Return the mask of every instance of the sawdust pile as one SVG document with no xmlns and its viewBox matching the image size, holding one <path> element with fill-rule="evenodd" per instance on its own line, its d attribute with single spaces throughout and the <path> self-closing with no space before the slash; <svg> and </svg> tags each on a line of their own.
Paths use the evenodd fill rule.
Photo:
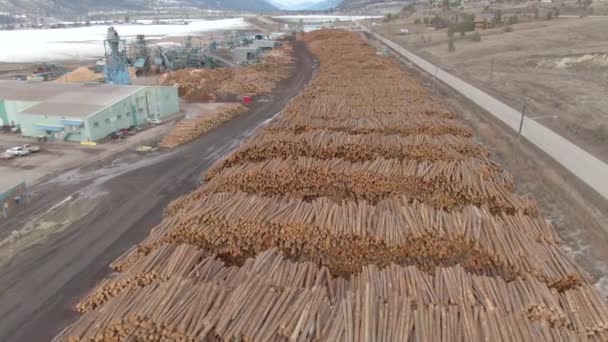
<svg viewBox="0 0 608 342">
<path fill-rule="evenodd" d="M 53 82 L 60 83 L 71 83 L 94 82 L 98 82 L 103 80 L 103 74 L 99 73 L 95 73 L 85 66 L 82 66 L 58 78 Z"/>
<path fill-rule="evenodd" d="M 179 96 L 191 102 L 210 102 L 215 101 L 217 97 L 223 94 L 256 95 L 271 92 L 281 80 L 286 79 L 290 74 L 290 70 L 293 63 L 293 50 L 291 46 L 286 45 L 265 54 L 261 62 L 257 64 L 241 68 L 193 69 L 186 69 L 170 72 L 163 75 L 160 81 L 161 85 L 169 86 L 178 85 Z"/>
<path fill-rule="evenodd" d="M 82 66 L 58 78 L 53 82 L 62 83 L 73 83 L 96 82 L 100 82 L 104 80 L 104 76 L 103 73 L 96 73 L 90 70 L 87 66 Z M 135 68 L 129 67 L 128 70 L 129 75 L 132 80 L 136 78 L 136 72 Z"/>
</svg>

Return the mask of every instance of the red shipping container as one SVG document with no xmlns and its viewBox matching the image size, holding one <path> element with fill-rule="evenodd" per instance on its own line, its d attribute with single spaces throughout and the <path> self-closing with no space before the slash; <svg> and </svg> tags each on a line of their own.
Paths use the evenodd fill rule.
<svg viewBox="0 0 608 342">
<path fill-rule="evenodd" d="M 252 97 L 250 96 L 243 96 L 242 100 L 243 100 L 244 103 L 248 103 L 253 101 Z"/>
</svg>

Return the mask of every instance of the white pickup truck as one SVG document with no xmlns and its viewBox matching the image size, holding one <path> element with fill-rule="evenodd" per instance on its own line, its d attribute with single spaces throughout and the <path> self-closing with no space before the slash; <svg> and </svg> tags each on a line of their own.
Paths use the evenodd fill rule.
<svg viewBox="0 0 608 342">
<path fill-rule="evenodd" d="M 7 154 L 11 154 L 17 156 L 23 156 L 27 155 L 31 153 L 29 149 L 22 146 L 18 147 L 14 147 L 5 151 Z"/>
<path fill-rule="evenodd" d="M 40 150 L 39 146 L 31 145 L 27 144 L 22 146 L 16 147 L 6 150 L 6 154 L 16 156 L 25 156 L 31 154 L 29 153 L 34 153 L 39 151 Z"/>
</svg>

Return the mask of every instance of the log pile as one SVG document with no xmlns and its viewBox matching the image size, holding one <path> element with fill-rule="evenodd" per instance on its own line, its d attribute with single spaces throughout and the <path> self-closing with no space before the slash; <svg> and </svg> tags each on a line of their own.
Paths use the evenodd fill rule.
<svg viewBox="0 0 608 342">
<path fill-rule="evenodd" d="M 253 256 L 273 247 L 278 247 L 294 259 L 315 260 L 331 270 L 332 274 L 346 276 L 360 271 L 364 265 L 373 264 L 383 267 L 392 264 L 417 265 L 421 270 L 432 271 L 438 266 L 463 265 L 467 270 L 480 274 L 499 275 L 508 280 L 519 274 L 534 275 L 551 286 L 561 289 L 571 287 L 583 282 L 578 267 L 556 248 L 559 239 L 551 227 L 542 219 L 529 217 L 524 214 L 495 217 L 475 207 L 469 207 L 457 213 L 447 213 L 422 204 L 407 205 L 407 198 L 396 198 L 373 205 L 362 202 L 358 203 L 336 204 L 326 198 L 309 203 L 299 200 L 257 197 L 244 194 L 223 193 L 204 197 L 183 209 L 188 215 L 180 216 L 169 224 L 162 225 L 131 254 L 124 257 L 131 263 L 137 259 L 136 255 L 146 255 L 159 246 L 183 243 L 213 250 L 236 259 Z M 398 212 L 390 208 L 402 208 Z"/>
<path fill-rule="evenodd" d="M 236 104 L 225 104 L 218 108 L 213 113 L 205 113 L 195 117 L 183 119 L 176 123 L 176 124 L 168 134 L 163 138 L 159 144 L 160 147 L 169 148 L 174 148 L 194 140 L 213 128 L 246 111 L 246 107 Z"/>
<path fill-rule="evenodd" d="M 406 195 L 413 201 L 420 201 L 438 208 L 452 210 L 471 204 L 490 209 L 494 212 L 522 212 L 535 215 L 537 208 L 527 197 L 513 194 L 511 190 L 513 185 L 510 175 L 495 168 L 490 164 L 480 162 L 476 159 L 467 159 L 455 162 L 420 163 L 413 161 L 388 160 L 381 158 L 362 163 L 351 163 L 340 159 L 322 160 L 307 158 L 298 159 L 271 159 L 258 163 L 247 163 L 224 169 L 211 179 L 205 187 L 207 193 L 234 191 L 263 194 L 269 196 L 287 194 L 293 197 L 308 200 L 323 197 L 339 200 L 363 200 L 375 203 L 388 197 Z"/>
<path fill-rule="evenodd" d="M 608 341 L 608 304 L 589 283 L 588 276 L 564 251 L 554 227 L 543 218 L 533 197 L 516 193 L 512 176 L 491 160 L 488 151 L 474 140 L 471 130 L 458 122 L 456 116 L 427 94 L 426 90 L 387 58 L 380 57 L 353 32 L 325 30 L 303 34 L 303 38 L 321 63 L 311 83 L 267 126 L 258 130 L 243 146 L 216 163 L 204 177 L 206 183 L 167 206 L 164 217 L 144 241 L 130 249 L 110 265 L 119 274 L 101 282 L 76 306 L 84 315 L 55 338 L 59 341 L 214 341 L 221 340 L 280 341 Z"/>
<path fill-rule="evenodd" d="M 263 57 L 260 63 L 242 68 L 190 69 L 185 69 L 168 72 L 161 77 L 159 84 L 167 86 L 177 86 L 179 96 L 191 102 L 211 102 L 223 95 L 229 94 L 248 95 L 258 95 L 271 92 L 281 80 L 288 78 L 293 68 L 293 52 L 290 45 L 285 45 L 268 53 Z"/>
<path fill-rule="evenodd" d="M 130 288 L 109 299 L 101 309 L 89 311 L 74 325 L 58 336 L 57 340 L 89 341 L 160 340 L 288 340 L 365 341 L 442 340 L 490 341 L 535 340 L 600 340 L 605 334 L 604 324 L 608 316 L 608 307 L 588 284 L 558 295 L 544 284 L 530 277 L 519 277 L 509 283 L 497 277 L 473 275 L 458 266 L 438 269 L 429 275 L 414 267 L 391 266 L 382 270 L 371 264 L 349 280 L 332 277 L 327 269 L 312 262 L 295 262 L 288 260 L 277 250 L 272 249 L 245 261 L 242 266 L 228 266 L 215 256 L 204 257 L 197 265 L 191 265 L 189 273 L 137 288 Z"/>
<path fill-rule="evenodd" d="M 208 178 L 212 178 L 221 169 L 247 162 L 259 162 L 273 158 L 295 158 L 306 157 L 318 159 L 343 159 L 353 163 L 374 160 L 380 158 L 402 160 L 431 161 L 447 161 L 460 160 L 472 157 L 486 160 L 490 153 L 481 145 L 461 136 L 447 135 L 434 136 L 424 135 L 415 135 L 404 137 L 396 135 L 367 134 L 363 135 L 354 135 L 326 130 L 317 130 L 296 135 L 286 132 L 279 132 L 259 134 L 250 139 L 227 158 L 207 172 Z"/>
</svg>

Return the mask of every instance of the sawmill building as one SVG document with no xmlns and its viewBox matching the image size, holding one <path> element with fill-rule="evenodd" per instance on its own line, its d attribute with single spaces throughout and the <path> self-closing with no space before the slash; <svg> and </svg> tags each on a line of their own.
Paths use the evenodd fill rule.
<svg viewBox="0 0 608 342">
<path fill-rule="evenodd" d="M 155 119 L 160 119 L 179 111 L 179 105 L 177 89 L 173 87 L 114 85 L 94 83 L 71 83 L 64 84 L 48 82 L 14 81 L 0 81 L 0 120 L 2 125 L 20 126 L 22 135 L 32 137 L 45 137 L 70 141 L 97 141 L 120 129 L 144 125 Z"/>
</svg>

